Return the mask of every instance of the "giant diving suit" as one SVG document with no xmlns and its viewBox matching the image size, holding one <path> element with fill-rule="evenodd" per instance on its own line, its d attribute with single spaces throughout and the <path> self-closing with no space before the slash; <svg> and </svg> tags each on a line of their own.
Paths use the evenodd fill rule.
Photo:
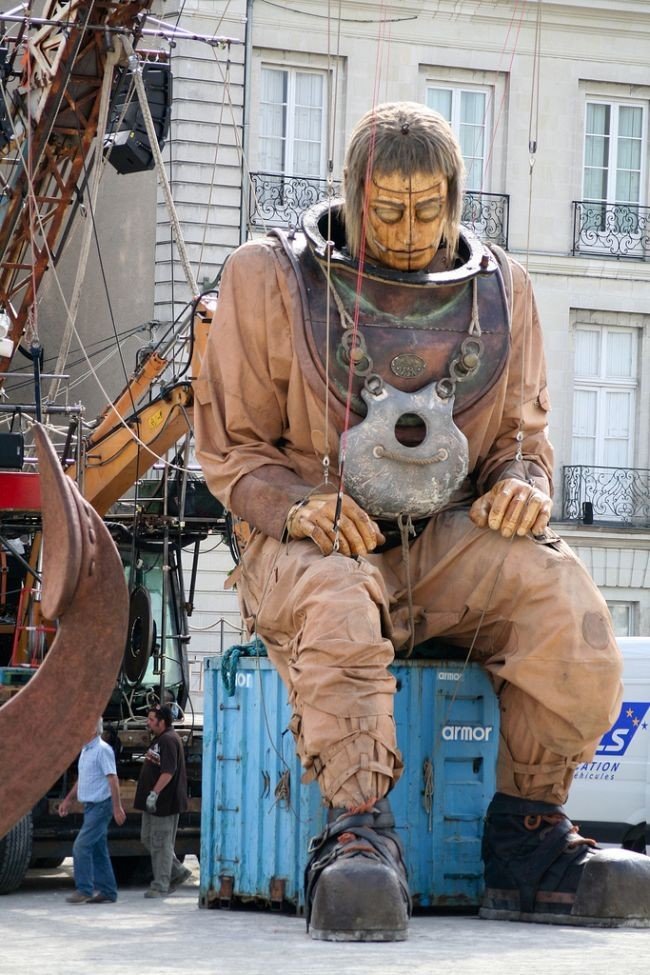
<svg viewBox="0 0 650 975">
<path fill-rule="evenodd" d="M 252 530 L 234 577 L 247 626 L 261 637 L 288 690 L 294 714 L 291 727 L 307 779 L 316 779 L 326 804 L 335 811 L 361 810 L 386 796 L 403 770 L 392 712 L 395 683 L 387 668 L 396 654 L 432 637 L 469 647 L 491 676 L 502 707 L 497 792 L 507 802 L 557 809 L 565 801 L 576 764 L 591 759 L 598 739 L 613 722 L 620 706 L 620 662 L 606 606 L 583 566 L 554 532 L 510 539 L 472 523 L 467 514 L 472 501 L 506 476 L 537 484 L 551 494 L 552 452 L 546 433 L 549 406 L 541 332 L 529 278 L 518 262 L 484 247 L 469 231 L 462 230 L 456 262 L 441 273 L 403 272 L 366 264 L 362 273 L 346 251 L 337 202 L 320 204 L 306 214 L 299 233 L 276 233 L 241 246 L 226 263 L 211 339 L 196 390 L 197 454 L 212 492 Z M 286 538 L 286 514 L 311 493 L 337 490 L 339 450 L 345 449 L 344 488 L 381 526 L 386 542 L 364 558 L 324 557 L 312 541 Z"/>
</svg>

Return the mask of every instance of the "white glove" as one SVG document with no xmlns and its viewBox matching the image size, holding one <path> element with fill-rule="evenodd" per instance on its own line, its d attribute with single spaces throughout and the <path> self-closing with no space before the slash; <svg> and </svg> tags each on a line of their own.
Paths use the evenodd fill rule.
<svg viewBox="0 0 650 975">
<path fill-rule="evenodd" d="M 156 792 L 152 790 L 149 793 L 146 800 L 146 811 L 152 814 L 155 813 L 156 809 L 158 796 Z"/>
</svg>

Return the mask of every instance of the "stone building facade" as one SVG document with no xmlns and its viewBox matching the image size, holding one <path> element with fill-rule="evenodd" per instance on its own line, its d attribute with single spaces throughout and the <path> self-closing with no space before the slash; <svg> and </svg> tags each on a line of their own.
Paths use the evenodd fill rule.
<svg viewBox="0 0 650 975">
<path fill-rule="evenodd" d="M 469 175 L 465 220 L 482 236 L 500 243 L 528 268 L 533 280 L 545 334 L 551 402 L 551 435 L 556 451 L 554 525 L 581 555 L 610 604 L 619 634 L 650 633 L 649 563 L 650 543 L 650 214 L 648 153 L 650 114 L 650 6 L 633 0 L 428 0 L 401 3 L 241 0 L 229 3 L 189 0 L 165 5 L 165 17 L 194 32 L 231 38 L 219 47 L 179 39 L 173 49 L 174 93 L 169 174 L 196 276 L 207 285 L 214 281 L 228 252 L 241 241 L 272 226 L 291 224 L 304 204 L 339 182 L 346 139 L 356 119 L 376 101 L 406 99 L 427 103 L 447 113 L 461 140 Z M 156 251 L 156 317 L 173 317 L 188 297 L 171 243 L 165 210 L 159 199 Z"/>
</svg>

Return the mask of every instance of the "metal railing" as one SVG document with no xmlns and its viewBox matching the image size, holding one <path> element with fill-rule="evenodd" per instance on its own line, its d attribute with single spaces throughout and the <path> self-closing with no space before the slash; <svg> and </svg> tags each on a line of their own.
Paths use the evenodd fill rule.
<svg viewBox="0 0 650 975">
<path fill-rule="evenodd" d="M 646 261 L 650 259 L 650 207 L 629 204 L 581 201 L 573 201 L 573 235 L 572 252 L 574 256 L 578 254 L 589 256 L 609 256 L 621 259 L 632 259 Z"/>
<path fill-rule="evenodd" d="M 252 228 L 263 230 L 271 227 L 296 228 L 303 211 L 328 195 L 328 180 L 313 177 L 287 176 L 263 172 L 251 172 L 250 176 L 249 203 L 249 223 Z M 469 191 L 465 194 L 461 219 L 462 223 L 471 229 L 483 240 L 508 248 L 509 200 L 508 195 Z M 333 182 L 334 194 L 340 194 L 341 183 Z"/>
<path fill-rule="evenodd" d="M 249 222 L 251 227 L 261 230 L 273 227 L 281 227 L 287 229 L 296 228 L 303 211 L 328 196 L 328 180 L 312 177 L 286 176 L 263 172 L 253 172 L 248 175 L 250 179 L 249 200 Z M 340 193 L 340 183 L 333 183 L 334 194 Z"/>
<path fill-rule="evenodd" d="M 564 521 L 579 521 L 585 524 L 604 523 L 623 525 L 642 528 L 650 527 L 650 469 L 645 469 L 576 465 L 563 467 L 563 496 L 562 517 Z"/>
<path fill-rule="evenodd" d="M 461 216 L 461 223 L 472 230 L 483 241 L 497 244 L 506 249 L 508 245 L 509 219 L 509 196 L 505 194 L 499 194 L 474 191 L 465 191 Z"/>
</svg>

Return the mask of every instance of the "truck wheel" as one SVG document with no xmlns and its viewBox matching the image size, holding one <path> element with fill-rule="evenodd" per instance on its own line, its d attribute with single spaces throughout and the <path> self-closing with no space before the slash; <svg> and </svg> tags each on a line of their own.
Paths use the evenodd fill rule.
<svg viewBox="0 0 650 975">
<path fill-rule="evenodd" d="M 32 847 L 32 820 L 31 813 L 27 813 L 0 841 L 0 894 L 6 894 L 15 891 L 21 884 L 30 863 Z"/>
<path fill-rule="evenodd" d="M 112 864 L 118 886 L 145 886 L 149 884 L 153 877 L 149 855 L 111 856 Z"/>
<path fill-rule="evenodd" d="M 58 868 L 64 861 L 65 857 L 35 857 L 30 862 L 30 869 L 51 869 Z"/>
</svg>

